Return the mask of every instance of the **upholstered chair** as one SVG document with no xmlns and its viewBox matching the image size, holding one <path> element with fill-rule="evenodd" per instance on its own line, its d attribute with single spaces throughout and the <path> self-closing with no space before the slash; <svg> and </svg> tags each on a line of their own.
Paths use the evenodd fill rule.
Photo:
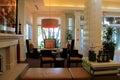
<svg viewBox="0 0 120 80">
<path fill-rule="evenodd" d="M 33 42 L 30 40 L 26 40 L 26 44 L 27 52 L 27 57 L 30 58 L 39 58 L 39 53 L 37 48 L 35 48 Z"/>
<path fill-rule="evenodd" d="M 72 63 L 76 63 L 76 66 L 78 66 L 78 63 L 82 64 L 82 59 L 83 55 L 78 53 L 78 50 L 73 50 L 69 51 L 69 53 L 67 55 L 67 67 L 70 67 L 71 62 Z"/>
<path fill-rule="evenodd" d="M 41 50 L 40 55 L 40 67 L 43 67 L 43 64 L 50 64 L 50 66 L 51 68 L 53 63 L 54 65 L 55 60 L 55 56 L 53 55 L 51 50 Z"/>
</svg>

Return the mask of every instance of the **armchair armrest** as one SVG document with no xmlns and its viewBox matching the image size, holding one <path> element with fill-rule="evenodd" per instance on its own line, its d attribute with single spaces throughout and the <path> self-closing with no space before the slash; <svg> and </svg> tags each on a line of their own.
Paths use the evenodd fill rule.
<svg viewBox="0 0 120 80">
<path fill-rule="evenodd" d="M 70 56 L 71 55 L 67 54 L 67 60 L 69 60 Z"/>
<path fill-rule="evenodd" d="M 40 54 L 39 57 L 42 57 L 42 54 Z"/>
<path fill-rule="evenodd" d="M 81 59 L 83 56 L 82 54 L 78 54 L 78 55 Z"/>
<path fill-rule="evenodd" d="M 56 58 L 56 55 L 51 54 L 51 57 Z"/>
<path fill-rule="evenodd" d="M 40 62 L 42 59 L 42 54 L 40 54 L 39 56 L 40 58 Z"/>
</svg>

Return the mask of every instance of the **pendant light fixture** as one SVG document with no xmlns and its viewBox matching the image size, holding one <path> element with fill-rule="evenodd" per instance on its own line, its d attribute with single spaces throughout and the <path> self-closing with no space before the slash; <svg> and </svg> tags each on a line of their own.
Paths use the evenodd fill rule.
<svg viewBox="0 0 120 80">
<path fill-rule="evenodd" d="M 42 27 L 47 28 L 54 28 L 58 27 L 58 20 L 56 19 L 49 18 L 45 19 L 42 19 Z"/>
<path fill-rule="evenodd" d="M 54 28 L 58 27 L 58 20 L 56 19 L 48 18 L 44 18 L 46 19 L 42 19 L 41 24 L 42 22 L 42 27 L 45 28 Z M 51 17 L 50 8 L 51 10 L 50 6 L 52 5 L 49 5 L 49 12 L 49 17 Z M 49 0 L 49 4 L 51 3 L 51 0 Z"/>
</svg>

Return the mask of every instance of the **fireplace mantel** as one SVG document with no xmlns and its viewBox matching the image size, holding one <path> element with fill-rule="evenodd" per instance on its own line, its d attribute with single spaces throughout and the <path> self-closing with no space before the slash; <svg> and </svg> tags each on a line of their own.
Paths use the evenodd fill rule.
<svg viewBox="0 0 120 80">
<path fill-rule="evenodd" d="M 7 47 L 13 45 L 18 44 L 18 39 L 21 37 L 23 37 L 23 35 L 10 34 L 1 34 L 0 32 L 0 48 Z"/>
<path fill-rule="evenodd" d="M 0 33 L 0 40 L 3 39 L 18 39 L 19 38 L 24 36 L 22 35 L 10 34 L 4 34 Z"/>
</svg>

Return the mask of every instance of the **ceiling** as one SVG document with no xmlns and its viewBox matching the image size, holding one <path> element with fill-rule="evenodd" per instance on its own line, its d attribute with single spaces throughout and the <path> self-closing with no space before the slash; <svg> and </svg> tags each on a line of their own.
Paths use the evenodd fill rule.
<svg viewBox="0 0 120 80">
<path fill-rule="evenodd" d="M 51 10 L 52 11 L 65 11 L 63 12 L 67 11 L 82 10 L 83 10 L 85 5 L 84 5 L 86 0 L 26 0 L 26 7 L 28 8 L 33 12 L 43 12 Z M 103 10 L 111 10 L 116 11 L 114 10 L 118 11 L 119 10 L 120 12 L 120 0 L 102 0 L 102 6 Z"/>
</svg>

